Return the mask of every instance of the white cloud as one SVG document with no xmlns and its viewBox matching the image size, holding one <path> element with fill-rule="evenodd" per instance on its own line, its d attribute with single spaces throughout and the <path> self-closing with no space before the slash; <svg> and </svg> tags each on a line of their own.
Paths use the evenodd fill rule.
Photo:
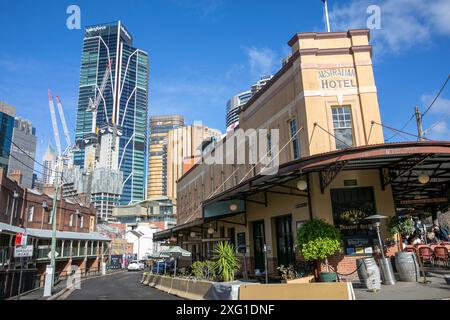
<svg viewBox="0 0 450 320">
<path fill-rule="evenodd" d="M 264 75 L 273 74 L 276 70 L 280 62 L 279 63 L 280 58 L 276 52 L 268 48 L 257 48 L 253 46 L 245 49 L 248 56 L 249 65 L 251 74 L 255 77 L 259 78 Z"/>
<path fill-rule="evenodd" d="M 447 98 L 439 97 L 435 102 L 430 110 L 430 113 L 441 116 L 450 115 L 450 99 L 445 99 Z M 426 94 L 421 96 L 421 100 L 424 106 L 424 107 L 428 107 L 432 102 L 436 95 L 432 95 Z"/>
<path fill-rule="evenodd" d="M 432 134 L 439 135 L 444 135 L 448 134 L 448 126 L 446 122 L 441 122 L 437 124 L 430 130 L 431 135 Z"/>
<path fill-rule="evenodd" d="M 210 16 L 217 12 L 218 9 L 223 5 L 224 1 L 222 0 L 172 0 L 175 4 L 181 7 L 186 9 L 191 10 L 196 13 L 203 17 Z"/>
<path fill-rule="evenodd" d="M 355 0 L 345 4 L 336 2 L 330 13 L 330 17 L 332 29 L 337 31 L 341 31 L 353 28 L 367 28 L 367 20 L 370 15 L 366 12 L 369 5 L 376 5 L 380 7 L 381 11 L 381 30 L 374 29 L 371 33 L 373 38 L 373 42 L 378 45 L 375 47 L 376 53 L 381 52 L 390 51 L 398 53 L 429 41 L 433 34 L 445 36 L 450 36 L 450 24 L 448 23 L 450 15 L 450 1 L 446 0 L 422 1 L 424 0 L 381 0 L 377 1 L 365 0 Z"/>
</svg>

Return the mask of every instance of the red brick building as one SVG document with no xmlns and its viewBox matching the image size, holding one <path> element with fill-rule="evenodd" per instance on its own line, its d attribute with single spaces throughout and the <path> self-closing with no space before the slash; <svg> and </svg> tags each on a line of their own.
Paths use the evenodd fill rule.
<svg viewBox="0 0 450 320">
<path fill-rule="evenodd" d="M 20 270 L 19 260 L 13 256 L 16 233 L 24 233 L 28 235 L 27 244 L 34 246 L 34 256 L 24 260 L 24 279 L 21 291 L 25 291 L 43 284 L 44 276 L 46 267 L 50 262 L 49 254 L 51 250 L 52 230 L 52 207 L 57 204 L 56 217 L 56 250 L 58 254 L 56 260 L 56 272 L 58 279 L 64 279 L 69 272 L 75 267 L 80 268 L 83 275 L 101 272 L 101 261 L 108 262 L 110 253 L 110 239 L 97 232 L 95 208 L 81 203 L 75 199 L 59 199 L 55 202 L 53 197 L 35 190 L 28 189 L 21 187 L 19 183 L 5 176 L 4 171 L 0 168 L 0 299 L 16 295 L 18 291 L 17 274 Z"/>
</svg>

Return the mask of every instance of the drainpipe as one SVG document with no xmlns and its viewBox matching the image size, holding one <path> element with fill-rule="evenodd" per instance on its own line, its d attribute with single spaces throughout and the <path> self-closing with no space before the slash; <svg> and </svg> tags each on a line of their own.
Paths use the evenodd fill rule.
<svg viewBox="0 0 450 320">
<path fill-rule="evenodd" d="M 309 174 L 306 174 L 308 190 L 308 208 L 309 212 L 310 220 L 313 220 L 312 201 L 311 200 L 311 189 L 310 178 Z"/>
</svg>

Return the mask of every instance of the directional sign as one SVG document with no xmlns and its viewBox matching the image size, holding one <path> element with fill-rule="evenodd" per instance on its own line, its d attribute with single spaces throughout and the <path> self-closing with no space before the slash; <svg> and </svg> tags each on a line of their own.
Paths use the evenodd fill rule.
<svg viewBox="0 0 450 320">
<path fill-rule="evenodd" d="M 28 257 L 32 257 L 33 255 L 33 245 L 28 245 L 26 246 L 16 246 L 14 252 L 14 257 L 17 258 Z"/>
<path fill-rule="evenodd" d="M 58 257 L 59 254 L 56 250 L 55 253 L 55 258 Z M 51 251 L 50 251 L 47 256 L 48 256 L 49 259 L 51 259 Z"/>
</svg>

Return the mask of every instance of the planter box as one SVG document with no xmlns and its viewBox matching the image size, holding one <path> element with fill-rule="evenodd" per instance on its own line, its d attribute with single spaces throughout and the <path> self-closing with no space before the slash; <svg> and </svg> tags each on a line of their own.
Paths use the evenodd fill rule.
<svg viewBox="0 0 450 320">
<path fill-rule="evenodd" d="M 289 280 L 284 280 L 280 281 L 283 283 L 292 284 L 297 284 L 310 283 L 315 282 L 315 276 L 313 275 L 305 277 Z"/>
<path fill-rule="evenodd" d="M 188 299 L 195 300 L 205 300 L 213 285 L 213 282 L 170 277 L 158 275 L 148 275 L 148 285 L 162 291 Z"/>
</svg>

